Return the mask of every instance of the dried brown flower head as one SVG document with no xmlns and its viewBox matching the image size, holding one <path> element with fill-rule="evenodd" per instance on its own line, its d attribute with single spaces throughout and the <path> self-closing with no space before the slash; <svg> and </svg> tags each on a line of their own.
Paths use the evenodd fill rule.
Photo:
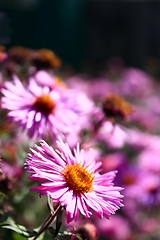
<svg viewBox="0 0 160 240">
<path fill-rule="evenodd" d="M 108 118 L 113 121 L 118 120 L 118 119 L 127 121 L 129 120 L 129 116 L 134 110 L 130 103 L 126 102 L 123 98 L 116 94 L 111 94 L 111 93 L 107 95 L 103 101 L 103 110 L 105 114 L 107 117 Z"/>
<path fill-rule="evenodd" d="M 33 50 L 30 55 L 30 59 L 31 63 L 32 64 L 38 69 L 55 69 L 60 67 L 61 65 L 61 60 L 55 55 L 53 51 L 46 49 L 41 49 L 37 50 Z"/>
<path fill-rule="evenodd" d="M 16 63 L 22 64 L 27 62 L 29 58 L 30 52 L 31 50 L 28 49 L 23 47 L 17 46 L 15 46 L 11 48 L 8 51 L 8 55 L 9 59 Z"/>
</svg>

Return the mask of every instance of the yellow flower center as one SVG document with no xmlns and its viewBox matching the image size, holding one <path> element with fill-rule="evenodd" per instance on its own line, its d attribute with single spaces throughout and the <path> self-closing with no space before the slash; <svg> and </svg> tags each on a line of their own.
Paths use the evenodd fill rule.
<svg viewBox="0 0 160 240">
<path fill-rule="evenodd" d="M 37 98 L 34 104 L 34 106 L 37 111 L 47 115 L 51 113 L 54 109 L 55 107 L 55 103 L 49 95 L 50 94 L 43 94 Z"/>
<path fill-rule="evenodd" d="M 68 165 L 64 168 L 62 172 L 68 185 L 70 189 L 72 189 L 74 193 L 82 194 L 87 192 L 91 192 L 93 187 L 93 183 L 94 175 L 92 178 L 92 171 L 91 173 L 86 170 L 87 167 L 84 168 L 83 165 L 74 163 L 73 165 Z"/>
</svg>

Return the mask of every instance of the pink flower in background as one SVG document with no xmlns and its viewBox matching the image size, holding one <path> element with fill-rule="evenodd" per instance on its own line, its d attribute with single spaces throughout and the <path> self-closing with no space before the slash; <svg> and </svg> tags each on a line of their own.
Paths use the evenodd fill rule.
<svg viewBox="0 0 160 240">
<path fill-rule="evenodd" d="M 156 205 L 158 206 L 160 201 L 160 179 L 158 174 L 156 174 L 149 172 L 147 172 L 143 174 L 143 176 L 140 186 L 141 184 L 142 192 L 141 190 L 142 194 L 141 200 L 143 205 L 147 206 Z"/>
<path fill-rule="evenodd" d="M 22 128 L 27 130 L 29 137 L 33 138 L 42 137 L 46 137 L 49 133 L 52 139 L 58 134 L 65 134 L 71 132 L 79 131 L 86 120 L 86 115 L 92 108 L 92 104 L 85 94 L 76 94 L 72 91 L 67 90 L 62 91 L 62 89 L 55 88 L 51 89 L 47 86 L 39 86 L 36 82 L 34 78 L 31 78 L 27 87 L 23 85 L 19 79 L 15 75 L 13 78 L 13 83 L 9 82 L 6 82 L 5 87 L 1 90 L 5 97 L 2 97 L 2 107 L 11 111 L 7 114 L 10 118 L 10 119 L 18 123 Z"/>
<path fill-rule="evenodd" d="M 92 79 L 92 81 L 90 83 L 90 89 L 89 87 L 90 93 L 93 99 L 98 100 L 98 99 L 102 99 L 108 94 L 112 92 L 113 93 L 115 93 L 115 88 L 114 83 L 108 80 L 109 79 L 101 78 L 95 78 L 97 79 Z"/>
<path fill-rule="evenodd" d="M 125 218 L 119 215 L 115 215 L 110 218 L 110 221 L 106 222 L 108 221 L 105 219 L 100 220 L 98 219 L 96 224 L 99 231 L 104 238 L 105 239 L 123 240 L 127 240 L 132 239 L 131 236 L 131 231 L 129 223 Z"/>
<path fill-rule="evenodd" d="M 80 76 L 76 75 L 78 76 L 74 76 L 67 78 L 66 78 L 65 82 L 68 84 L 66 85 L 70 87 L 68 88 L 74 89 L 74 91 L 79 92 L 79 91 L 82 92 L 86 92 L 86 94 L 90 96 L 91 92 L 91 87 L 90 82 L 87 76 Z"/>
<path fill-rule="evenodd" d="M 154 135 L 147 132 L 143 132 L 137 129 L 128 129 L 127 131 L 128 137 L 127 142 L 133 150 L 139 150 L 134 158 L 135 163 L 142 171 L 151 172 L 159 174 L 160 172 L 160 136 L 158 135 Z"/>
<path fill-rule="evenodd" d="M 67 88 L 66 84 L 63 82 L 61 78 L 55 75 L 50 74 L 46 71 L 42 70 L 39 71 L 38 70 L 34 76 L 34 78 L 39 85 L 51 87 L 49 88 L 54 89 L 58 88 L 56 89 L 61 90 L 62 90 L 62 91 Z"/>
<path fill-rule="evenodd" d="M 139 104 L 135 105 L 134 106 L 135 111 L 132 114 L 130 120 L 133 122 L 138 123 L 138 125 L 142 128 L 150 131 L 151 132 L 156 132 L 159 128 L 159 120 L 158 116 L 151 111 L 148 107 L 148 106 L 143 105 L 143 106 L 138 103 Z M 146 102 L 146 99 L 145 100 Z"/>
<path fill-rule="evenodd" d="M 146 149 L 140 153 L 137 157 L 137 163 L 140 167 L 141 169 L 145 169 L 147 171 L 156 173 L 160 173 L 160 149 L 153 149 L 151 148 L 149 149 L 150 148 Z"/>
<path fill-rule="evenodd" d="M 160 149 L 160 138 L 158 136 L 152 135 L 147 132 L 144 132 L 140 130 L 137 128 L 133 128 L 131 129 L 127 129 L 126 131 L 128 136 L 127 140 L 127 144 L 129 144 L 132 148 L 133 149 L 143 149 L 157 147 Z"/>
<path fill-rule="evenodd" d="M 126 132 L 125 129 L 123 130 L 122 126 L 118 124 L 113 124 L 109 121 L 104 121 L 102 125 L 97 134 L 96 138 L 97 140 L 104 141 L 104 143 L 106 143 L 109 148 L 116 148 L 118 149 L 123 147 L 128 137 Z"/>
<path fill-rule="evenodd" d="M 75 222 L 74 219 L 72 222 L 68 224 L 68 222 L 67 224 L 65 220 L 65 225 L 67 228 L 66 230 L 70 232 L 72 232 L 76 235 L 71 235 L 74 237 L 78 236 L 82 239 L 89 240 L 97 240 L 98 238 L 98 234 L 97 229 L 95 224 L 90 221 L 87 220 L 82 222 L 83 221 L 79 221 L 79 220 Z M 71 240 L 73 239 L 72 237 Z"/>
<path fill-rule="evenodd" d="M 123 193 L 125 197 L 124 201 L 125 203 L 125 208 L 122 209 L 126 212 L 127 210 L 127 215 L 130 214 L 130 217 L 133 213 L 133 209 L 134 209 L 133 205 L 130 205 L 131 201 L 136 206 L 134 207 L 138 209 L 141 205 L 142 207 L 149 206 L 159 204 L 160 198 L 160 181 L 159 174 L 156 174 L 150 171 L 145 171 L 148 170 L 144 168 L 142 169 L 138 166 L 134 164 L 130 164 L 130 165 L 123 166 L 123 169 L 119 170 L 119 174 L 117 175 L 116 182 L 118 185 L 124 187 L 124 189 Z M 154 161 L 153 164 L 154 166 Z"/>
<path fill-rule="evenodd" d="M 105 217 L 107 218 L 122 206 L 121 199 L 123 196 L 119 193 L 123 189 L 120 187 L 115 187 L 113 183 L 116 173 L 116 171 L 109 172 L 102 175 L 99 174 L 97 170 L 100 167 L 101 163 L 95 161 L 92 150 L 88 151 L 80 150 L 78 144 L 76 149 L 74 149 L 74 156 L 69 148 L 68 144 L 64 144 L 60 138 L 57 142 L 59 149 L 55 151 L 43 140 L 40 141 L 41 146 L 35 145 L 36 150 L 31 149 L 32 153 L 28 155 L 26 162 L 27 167 L 26 168 L 28 172 L 32 173 L 29 179 L 37 181 L 44 181 L 40 186 L 32 188 L 31 191 L 37 191 L 43 195 L 48 193 L 54 202 L 58 202 L 62 206 L 66 206 L 67 223 L 73 220 L 78 221 L 80 211 L 85 218 L 89 218 L 91 214 L 89 208 L 93 209 L 100 218 Z"/>
<path fill-rule="evenodd" d="M 2 161 L 0 158 L 0 188 L 2 193 L 9 194 L 13 189 L 15 192 L 16 187 L 19 187 L 19 182 L 22 176 L 22 170 L 21 166 L 17 163 L 15 162 L 11 163 L 6 160 L 2 159 Z"/>
<path fill-rule="evenodd" d="M 125 162 L 129 159 L 126 159 L 125 155 L 121 152 L 117 152 L 119 151 L 112 153 L 104 155 L 101 157 L 102 167 L 103 171 L 108 172 L 108 171 L 112 171 L 120 168 L 124 168 L 122 167 L 127 163 Z"/>
<path fill-rule="evenodd" d="M 142 98 L 140 99 L 150 96 L 152 93 L 153 95 L 154 84 L 154 80 L 150 75 L 143 71 L 139 69 L 133 68 L 126 68 L 123 72 L 122 77 L 118 84 L 117 85 L 117 89 L 119 93 L 123 96 L 127 96 L 136 98 L 137 97 Z"/>
</svg>

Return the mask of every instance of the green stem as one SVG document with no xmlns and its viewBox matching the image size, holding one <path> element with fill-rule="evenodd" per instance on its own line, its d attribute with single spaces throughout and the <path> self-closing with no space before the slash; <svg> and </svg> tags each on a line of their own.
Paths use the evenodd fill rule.
<svg viewBox="0 0 160 240">
<path fill-rule="evenodd" d="M 49 215 L 49 216 L 42 225 L 36 236 L 35 236 L 33 240 L 36 240 L 40 235 L 41 234 L 45 231 L 52 222 L 56 216 L 59 210 L 62 209 L 62 206 L 59 205 L 56 209 L 54 213 Z"/>
</svg>

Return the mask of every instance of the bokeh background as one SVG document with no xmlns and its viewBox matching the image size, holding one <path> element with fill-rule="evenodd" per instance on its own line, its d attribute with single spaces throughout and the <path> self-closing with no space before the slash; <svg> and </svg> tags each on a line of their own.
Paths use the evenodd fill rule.
<svg viewBox="0 0 160 240">
<path fill-rule="evenodd" d="M 109 58 L 113 56 L 118 56 L 122 58 L 126 65 L 131 65 L 134 67 L 145 68 L 150 64 L 155 66 L 159 65 L 160 51 L 160 1 L 134 1 L 130 0 L 126 1 L 88 0 L 60 0 L 56 1 L 50 0 L 0 0 L 0 42 L 8 48 L 12 46 L 19 45 L 24 47 L 37 49 L 42 48 L 47 48 L 53 50 L 62 60 L 64 64 L 68 64 L 78 70 L 86 71 L 92 68 L 99 68 L 104 65 Z"/>
<path fill-rule="evenodd" d="M 159 178 L 160 170 L 159 160 L 160 156 L 160 70 L 160 1 L 118 0 L 25 0 L 0 0 L 0 43 L 6 47 L 6 53 L 11 48 L 17 46 L 32 49 L 40 49 L 44 48 L 52 50 L 62 61 L 62 66 L 60 70 L 49 69 L 51 74 L 59 80 L 64 79 L 68 87 L 80 91 L 84 91 L 102 111 L 106 110 L 102 100 L 110 92 L 117 94 L 132 104 L 134 108 L 130 121 L 125 121 L 121 126 L 117 120 L 119 128 L 115 132 L 107 129 L 108 125 L 104 125 L 105 133 L 98 130 L 98 143 L 102 150 L 100 158 L 103 163 L 104 171 L 118 170 L 117 185 L 125 186 L 124 199 L 125 207 L 109 220 L 97 221 L 97 218 L 92 218 L 98 229 L 102 233 L 101 240 L 106 240 L 106 233 L 110 240 L 160 240 L 160 234 L 159 226 L 160 222 L 160 182 Z M 15 222 L 23 225 L 31 229 L 41 225 L 48 209 L 46 205 L 47 199 L 40 201 L 37 193 L 30 194 L 29 189 L 38 184 L 29 182 L 23 166 L 28 150 L 28 146 L 34 143 L 15 131 L 14 125 L 7 125 L 5 109 L 1 109 L 0 128 L 0 144 L 2 148 L 3 158 L 7 160 L 20 163 L 22 174 L 20 183 L 23 187 L 19 186 L 12 192 L 9 200 L 5 207 L 6 212 L 14 209 Z M 15 62 L 15 72 L 24 83 L 30 75 L 36 73 L 39 69 L 29 65 Z M 5 62 L 1 61 L 2 76 L 0 74 L 0 90 L 5 82 L 12 79 L 7 74 Z M 4 239 L 24 240 L 20 234 L 3 229 Z M 18 144 L 22 136 L 25 140 L 22 145 Z M 122 98 L 119 105 L 121 110 L 123 104 Z M 10 164 L 13 172 L 14 165 Z M 28 202 L 32 203 L 28 209 Z M 18 139 L 15 144 L 15 135 Z M 12 148 L 13 142 L 16 147 Z M 88 133 L 84 131 L 84 136 Z M 96 121 L 100 121 L 98 117 Z M 128 137 L 126 141 L 126 133 Z"/>
</svg>

